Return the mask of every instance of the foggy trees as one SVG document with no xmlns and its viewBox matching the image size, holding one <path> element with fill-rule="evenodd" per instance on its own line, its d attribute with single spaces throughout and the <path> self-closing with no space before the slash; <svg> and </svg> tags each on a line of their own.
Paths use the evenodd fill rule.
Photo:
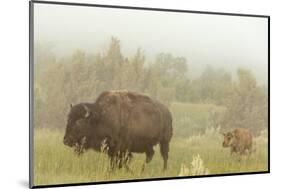
<svg viewBox="0 0 281 189">
<path fill-rule="evenodd" d="M 223 104 L 226 97 L 231 93 L 232 87 L 232 79 L 230 73 L 227 72 L 222 69 L 217 69 L 217 70 L 208 65 L 199 78 L 194 80 L 193 81 L 189 91 L 190 101 L 194 102 L 198 102 L 198 101 L 207 103 L 211 103 L 219 105 Z"/>
<path fill-rule="evenodd" d="M 184 85 L 189 83 L 187 76 L 187 71 L 188 69 L 185 58 L 181 57 L 174 57 L 173 55 L 166 53 L 161 53 L 156 56 L 155 62 L 151 64 L 149 69 L 150 75 L 150 81 L 148 81 L 150 86 L 146 92 L 150 94 L 164 103 L 168 105 L 173 101 L 180 101 L 185 100 L 186 95 L 186 91 L 183 90 L 189 85 Z"/>
<path fill-rule="evenodd" d="M 177 57 L 169 53 L 161 53 L 151 60 L 147 60 L 143 49 L 138 48 L 134 54 L 130 56 L 126 56 L 122 54 L 120 41 L 116 38 L 112 37 L 109 43 L 108 48 L 101 52 L 94 54 L 87 54 L 81 50 L 77 50 L 70 56 L 66 56 L 61 58 L 57 58 L 52 51 L 51 47 L 43 47 L 36 44 L 35 55 L 34 105 L 35 115 L 35 127 L 42 127 L 65 128 L 65 123 L 66 115 L 69 110 L 69 105 L 81 102 L 93 102 L 100 93 L 106 90 L 118 90 L 123 89 L 136 91 L 147 94 L 159 100 L 169 106 L 173 102 L 207 104 L 213 104 L 226 107 L 225 115 L 221 121 L 221 127 L 247 127 L 259 130 L 267 126 L 267 97 L 266 90 L 257 84 L 253 75 L 248 70 L 237 70 L 238 80 L 232 79 L 231 74 L 221 69 L 216 69 L 210 66 L 207 67 L 198 78 L 191 78 L 189 75 L 189 69 L 190 63 L 183 57 Z"/>
<path fill-rule="evenodd" d="M 268 126 L 268 101 L 266 91 L 263 87 L 258 86 L 254 77 L 248 70 L 239 69 L 237 72 L 238 77 L 238 81 L 233 84 L 233 89 L 227 99 L 225 103 L 227 110 L 221 123 L 227 128 L 240 127 L 249 128 L 255 134 L 259 134 L 260 131 L 266 129 Z"/>
</svg>

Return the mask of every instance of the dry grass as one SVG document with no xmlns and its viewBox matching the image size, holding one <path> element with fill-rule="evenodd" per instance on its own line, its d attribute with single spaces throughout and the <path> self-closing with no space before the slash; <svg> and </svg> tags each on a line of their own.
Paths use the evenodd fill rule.
<svg viewBox="0 0 281 189">
<path fill-rule="evenodd" d="M 123 169 L 112 172 L 109 171 L 109 161 L 106 155 L 102 153 L 98 153 L 91 150 L 79 157 L 74 154 L 73 150 L 67 147 L 62 144 L 63 133 L 58 131 L 42 130 L 36 130 L 35 135 L 35 168 L 34 172 L 36 185 L 69 183 L 82 182 L 89 182 L 109 180 L 134 179 L 139 178 L 153 178 L 169 176 L 178 176 L 183 168 L 182 165 L 186 166 L 189 170 L 188 174 L 181 174 L 181 176 L 186 175 L 216 174 L 227 173 L 262 171 L 267 171 L 267 142 L 266 138 L 258 138 L 256 146 L 256 152 L 249 157 L 240 161 L 234 156 L 230 156 L 229 149 L 225 149 L 221 147 L 221 137 L 216 133 L 197 136 L 186 139 L 178 138 L 173 138 L 171 144 L 171 148 L 167 171 L 162 173 L 163 162 L 157 146 L 155 155 L 152 161 L 142 173 L 141 171 L 145 156 L 141 154 L 135 154 L 130 166 L 133 174 Z M 200 153 L 200 156 L 195 156 Z"/>
<path fill-rule="evenodd" d="M 154 148 L 156 152 L 152 161 L 148 164 L 143 172 L 141 172 L 142 166 L 145 160 L 145 154 L 134 154 L 130 167 L 133 173 L 129 172 L 125 169 L 117 170 L 113 172 L 109 172 L 109 158 L 104 154 L 90 150 L 79 157 L 74 154 L 73 150 L 63 144 L 63 131 L 44 129 L 35 129 L 34 164 L 34 185 L 90 182 L 110 180 L 123 180 L 143 178 L 149 178 L 170 177 L 209 174 L 233 173 L 266 171 L 268 163 L 267 150 L 267 133 L 265 132 L 259 137 L 255 139 L 255 151 L 251 156 L 240 161 L 234 156 L 230 156 L 230 150 L 222 147 L 222 137 L 219 133 L 218 129 L 205 129 L 205 132 L 184 137 L 176 134 L 173 137 L 170 145 L 170 149 L 168 165 L 168 171 L 162 172 L 163 165 L 163 161 L 159 152 L 159 145 Z M 174 128 L 186 132 L 193 132 L 191 123 L 203 124 L 206 118 L 209 107 L 218 111 L 222 111 L 222 107 L 214 107 L 210 105 L 200 105 L 196 109 L 194 105 L 185 105 L 179 104 L 176 106 L 172 106 L 173 116 L 176 121 L 174 121 Z M 186 114 L 179 112 L 188 112 L 190 122 L 181 121 L 187 119 Z"/>
</svg>

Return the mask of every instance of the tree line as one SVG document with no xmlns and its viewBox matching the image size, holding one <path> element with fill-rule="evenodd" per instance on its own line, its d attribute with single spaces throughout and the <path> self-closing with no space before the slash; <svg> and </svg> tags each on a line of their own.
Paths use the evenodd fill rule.
<svg viewBox="0 0 281 189">
<path fill-rule="evenodd" d="M 201 74 L 199 77 L 192 79 L 189 75 L 189 66 L 191 66 L 184 57 L 177 57 L 169 53 L 160 53 L 151 61 L 147 60 L 144 50 L 140 48 L 137 49 L 134 55 L 130 57 L 123 55 L 120 42 L 117 38 L 112 37 L 107 48 L 104 51 L 93 54 L 87 54 L 81 50 L 77 50 L 70 56 L 59 58 L 49 49 L 38 45 L 35 46 L 34 83 L 34 99 L 35 127 L 41 127 L 64 128 L 69 105 L 82 102 L 93 102 L 100 93 L 106 90 L 118 90 L 123 89 L 136 91 L 147 94 L 155 98 L 169 106 L 172 102 L 193 103 L 207 103 L 214 104 L 226 107 L 226 111 L 218 123 L 227 127 L 249 127 L 256 131 L 260 130 L 267 127 L 267 88 L 263 86 L 258 85 L 254 76 L 249 70 L 241 69 L 237 69 L 237 79 L 233 79 L 230 73 L 222 69 L 216 69 L 209 65 Z"/>
</svg>

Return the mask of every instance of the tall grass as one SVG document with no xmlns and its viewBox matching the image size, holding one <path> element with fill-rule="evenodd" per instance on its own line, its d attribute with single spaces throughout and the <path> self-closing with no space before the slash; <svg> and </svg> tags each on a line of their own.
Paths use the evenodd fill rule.
<svg viewBox="0 0 281 189">
<path fill-rule="evenodd" d="M 173 103 L 170 108 L 173 115 L 173 119 L 174 133 L 176 136 L 185 137 L 201 134 L 209 127 L 218 127 L 219 125 L 214 122 L 218 121 L 223 114 L 225 110 L 225 107 L 221 106 L 217 106 L 212 104 L 200 104 L 186 103 L 182 103 L 176 102 L 178 103 Z"/>
<path fill-rule="evenodd" d="M 72 149 L 62 144 L 64 131 L 44 129 L 36 129 L 34 133 L 34 185 L 88 182 L 129 179 L 169 177 L 209 174 L 215 174 L 262 171 L 266 171 L 268 158 L 267 155 L 267 133 L 263 132 L 259 137 L 255 138 L 254 143 L 255 152 L 250 156 L 239 161 L 238 157 L 230 155 L 230 150 L 227 148 L 222 148 L 222 142 L 223 138 L 219 133 L 219 128 L 209 127 L 205 126 L 204 131 L 202 132 L 193 131 L 190 123 L 194 123 L 203 127 L 204 120 L 208 119 L 208 108 L 212 105 L 197 105 L 200 106 L 179 104 L 172 106 L 174 122 L 174 130 L 186 133 L 190 132 L 195 134 L 189 135 L 182 135 L 175 133 L 170 144 L 170 150 L 168 164 L 168 171 L 162 172 L 163 165 L 163 161 L 159 151 L 159 146 L 155 146 L 155 154 L 152 161 L 146 167 L 143 172 L 141 171 L 145 158 L 145 154 L 135 154 L 130 165 L 131 173 L 124 169 L 116 170 L 112 172 L 109 168 L 109 159 L 104 153 L 100 153 L 90 150 L 80 156 L 75 155 Z M 187 115 L 183 112 L 189 112 L 190 122 L 185 122 Z M 217 108 L 218 111 L 222 111 L 223 107 L 213 107 L 212 109 Z M 187 171 L 182 171 L 184 167 Z"/>
</svg>

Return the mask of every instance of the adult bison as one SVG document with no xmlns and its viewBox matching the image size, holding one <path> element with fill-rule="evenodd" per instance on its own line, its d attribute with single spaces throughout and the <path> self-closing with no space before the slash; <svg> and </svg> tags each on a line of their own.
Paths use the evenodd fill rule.
<svg viewBox="0 0 281 189">
<path fill-rule="evenodd" d="M 224 133 L 223 134 L 224 136 L 223 147 L 230 147 L 231 151 L 231 154 L 236 153 L 240 155 L 241 155 L 245 154 L 248 149 L 249 154 L 252 150 L 252 135 L 248 129 L 241 128 L 237 128 L 230 132 Z"/>
<path fill-rule="evenodd" d="M 82 152 L 83 150 L 92 149 L 100 151 L 101 145 L 105 143 L 108 149 L 108 154 L 111 160 L 111 165 L 114 166 L 119 162 L 117 166 L 120 168 L 132 157 L 132 153 L 146 153 L 146 163 L 150 162 L 154 154 L 153 148 L 156 144 L 160 143 L 160 151 L 164 161 L 164 171 L 167 167 L 167 164 L 169 148 L 169 143 L 172 136 L 172 117 L 168 108 L 159 102 L 145 95 L 134 92 L 124 91 L 106 91 L 99 96 L 94 103 L 81 103 L 72 107 L 68 115 L 68 119 L 64 139 L 64 144 L 75 148 L 75 151 Z"/>
</svg>

